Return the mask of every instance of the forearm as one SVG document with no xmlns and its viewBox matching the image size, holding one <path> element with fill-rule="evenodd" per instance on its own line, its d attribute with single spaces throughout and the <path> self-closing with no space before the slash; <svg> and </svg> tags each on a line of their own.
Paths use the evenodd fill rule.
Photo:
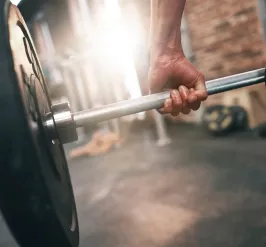
<svg viewBox="0 0 266 247">
<path fill-rule="evenodd" d="M 186 0 L 151 0 L 151 18 L 150 39 L 149 43 L 151 55 L 151 62 L 161 56 L 169 54 L 173 52 L 183 54 L 181 42 L 181 32 L 180 30 L 182 17 L 185 5 Z"/>
</svg>

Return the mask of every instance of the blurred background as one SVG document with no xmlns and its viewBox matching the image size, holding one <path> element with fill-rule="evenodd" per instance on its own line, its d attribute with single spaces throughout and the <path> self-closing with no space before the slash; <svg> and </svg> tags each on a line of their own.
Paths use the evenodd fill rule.
<svg viewBox="0 0 266 247">
<path fill-rule="evenodd" d="M 65 146 L 77 204 L 81 235 L 81 246 L 108 247 L 129 246 L 161 247 L 184 246 L 266 246 L 266 212 L 266 176 L 265 157 L 266 115 L 265 85 L 261 84 L 212 96 L 202 105 L 199 111 L 176 117 L 158 115 L 155 111 L 141 113 L 78 129 L 79 141 Z M 51 98 L 54 103 L 69 101 L 74 112 L 148 94 L 147 74 L 149 66 L 149 54 L 148 47 L 150 12 L 150 0 L 13 0 L 19 7 L 29 27 L 41 62 Z M 205 76 L 208 80 L 265 67 L 266 0 L 189 0 L 186 5 L 182 23 L 182 39 L 184 52 L 188 58 Z M 0 231 L 0 246 L 11 247 L 17 246 L 1 220 Z"/>
</svg>

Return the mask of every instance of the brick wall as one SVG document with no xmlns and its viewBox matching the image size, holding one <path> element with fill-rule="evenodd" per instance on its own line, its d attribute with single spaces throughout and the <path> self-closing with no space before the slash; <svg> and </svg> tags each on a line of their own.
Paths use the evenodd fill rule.
<svg viewBox="0 0 266 247">
<path fill-rule="evenodd" d="M 257 0 L 188 0 L 185 11 L 188 23 L 193 51 L 197 68 L 209 79 L 215 78 L 262 67 L 265 65 L 265 46 L 263 38 L 262 28 L 258 14 Z"/>
</svg>

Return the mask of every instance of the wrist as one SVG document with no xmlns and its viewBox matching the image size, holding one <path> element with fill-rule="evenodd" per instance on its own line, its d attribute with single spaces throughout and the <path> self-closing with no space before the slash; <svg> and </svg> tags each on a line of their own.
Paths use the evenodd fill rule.
<svg viewBox="0 0 266 247">
<path fill-rule="evenodd" d="M 163 44 L 158 44 L 151 49 L 150 58 L 150 67 L 152 68 L 161 67 L 165 67 L 174 60 L 175 61 L 185 58 L 182 47 L 178 46 L 171 46 Z"/>
</svg>

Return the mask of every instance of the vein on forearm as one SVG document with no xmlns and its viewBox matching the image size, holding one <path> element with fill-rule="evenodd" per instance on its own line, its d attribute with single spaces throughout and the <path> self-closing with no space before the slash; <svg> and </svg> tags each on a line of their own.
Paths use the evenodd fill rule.
<svg viewBox="0 0 266 247">
<path fill-rule="evenodd" d="M 152 53 L 163 52 L 163 50 L 168 48 L 173 49 L 182 50 L 181 43 L 181 34 L 180 30 L 181 22 L 186 0 L 151 0 L 151 18 L 150 41 L 150 48 Z"/>
</svg>

